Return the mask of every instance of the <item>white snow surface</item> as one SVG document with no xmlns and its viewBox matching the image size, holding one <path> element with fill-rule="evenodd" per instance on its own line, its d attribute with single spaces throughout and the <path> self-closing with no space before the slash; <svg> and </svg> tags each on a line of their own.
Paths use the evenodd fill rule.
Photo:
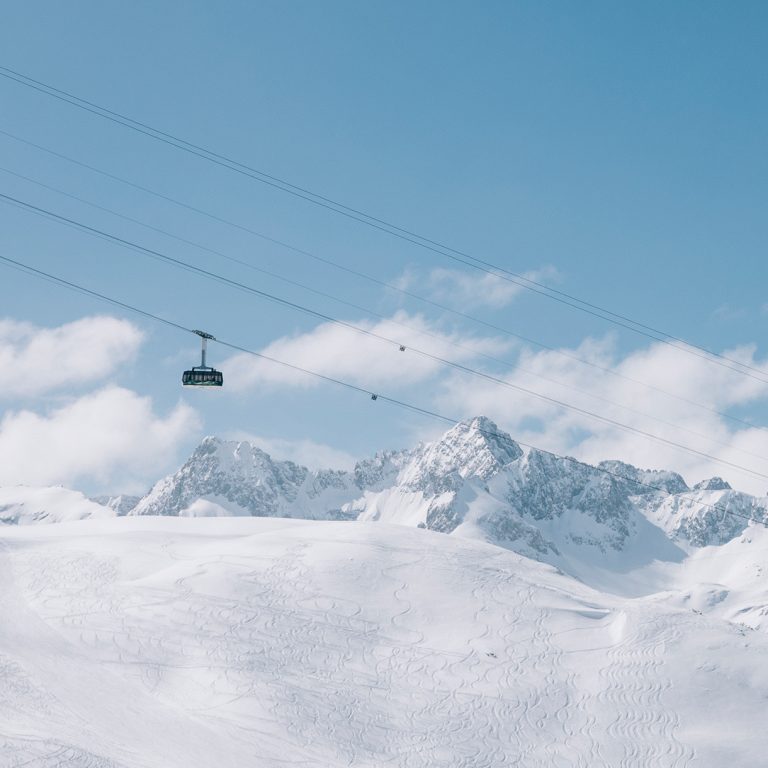
<svg viewBox="0 0 768 768">
<path fill-rule="evenodd" d="M 547 565 L 485 542 L 380 522 L 330 522 L 247 517 L 203 518 L 138 516 L 36 526 L 0 526 L 0 766 L 95 766 L 107 768 L 312 767 L 495 768 L 509 765 L 656 768 L 750 768 L 765 764 L 768 634 L 736 623 L 739 609 L 767 598 L 757 590 L 754 569 L 764 564 L 768 538 L 761 529 L 726 546 L 699 549 L 682 563 L 648 565 L 647 581 L 666 579 L 666 590 L 631 597 L 597 591 Z M 718 589 L 691 586 L 717 579 Z"/>
<path fill-rule="evenodd" d="M 251 444 L 206 438 L 179 471 L 157 483 L 144 498 L 102 497 L 92 500 L 65 488 L 0 487 L 0 766 L 168 767 L 181 766 L 467 766 L 743 767 L 765 765 L 768 739 L 763 726 L 768 698 L 768 499 L 742 494 L 717 477 L 690 486 L 675 472 L 640 469 L 614 461 L 595 467 L 536 450 L 525 451 L 486 418 L 457 424 L 437 441 L 359 461 L 353 472 L 314 470 L 274 459 Z"/>
</svg>

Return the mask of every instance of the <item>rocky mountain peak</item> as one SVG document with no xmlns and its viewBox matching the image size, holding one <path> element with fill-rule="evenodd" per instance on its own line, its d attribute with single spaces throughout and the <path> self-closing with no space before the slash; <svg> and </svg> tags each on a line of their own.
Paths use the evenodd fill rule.
<svg viewBox="0 0 768 768">
<path fill-rule="evenodd" d="M 465 480 L 471 478 L 487 480 L 503 468 L 521 457 L 523 452 L 519 445 L 506 433 L 499 429 L 495 423 L 486 417 L 476 417 L 470 420 L 460 422 L 446 432 L 439 440 L 419 446 L 411 455 L 410 460 L 403 468 L 398 477 L 399 484 L 421 490 L 433 490 L 439 492 L 453 490 Z"/>
<path fill-rule="evenodd" d="M 131 514 L 180 514 L 198 499 L 202 498 L 229 505 L 251 514 L 277 514 L 281 500 L 293 500 L 310 471 L 289 461 L 274 461 L 266 452 L 245 441 L 227 441 L 211 436 L 204 438 L 184 465 L 174 474 L 158 482 L 133 510 Z"/>
<path fill-rule="evenodd" d="M 188 462 L 200 462 L 206 464 L 217 464 L 220 468 L 230 471 L 242 471 L 247 473 L 254 467 L 263 468 L 276 464 L 265 451 L 246 441 L 228 441 L 212 436 L 206 436 L 201 442 L 193 453 Z M 292 462 L 278 462 L 282 464 L 290 464 L 296 467 Z"/>
<path fill-rule="evenodd" d="M 689 488 L 682 476 L 676 472 L 663 470 L 652 470 L 640 469 L 624 462 L 615 460 L 601 462 L 597 465 L 599 469 L 604 470 L 611 474 L 624 484 L 628 491 L 638 495 L 656 493 L 660 491 L 675 494 L 686 492 Z"/>
<path fill-rule="evenodd" d="M 693 486 L 693 490 L 715 491 L 718 490 L 731 490 L 732 488 L 728 482 L 719 477 L 714 477 L 701 481 Z"/>
</svg>

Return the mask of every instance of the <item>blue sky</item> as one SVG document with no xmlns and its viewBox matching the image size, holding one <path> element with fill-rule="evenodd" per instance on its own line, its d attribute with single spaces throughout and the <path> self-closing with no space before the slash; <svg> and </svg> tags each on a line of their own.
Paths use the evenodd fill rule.
<svg viewBox="0 0 768 768">
<path fill-rule="evenodd" d="M 765 268 L 768 110 L 765 97 L 767 10 L 762 3 L 435 3 L 161 3 L 31 2 L 5 8 L 0 37 L 3 64 L 343 202 L 701 345 L 763 365 L 766 319 Z M 712 409 L 764 424 L 767 388 L 530 293 L 496 296 L 461 265 L 207 163 L 0 78 L 0 129 L 305 249 L 556 347 L 568 350 L 705 405 L 711 412 L 689 407 L 529 348 L 228 227 L 97 175 L 0 134 L 0 166 L 434 334 L 411 343 L 433 344 L 435 333 L 510 362 L 508 366 L 452 349 L 444 353 L 487 371 L 766 473 L 764 434 L 711 416 Z M 29 476 L 22 461 L 2 481 L 61 481 L 91 490 L 137 488 L 173 465 L 203 434 L 252 435 L 287 455 L 328 457 L 321 445 L 354 457 L 433 434 L 439 425 L 327 386 L 305 386 L 235 360 L 227 371 L 228 350 L 211 349 L 229 384 L 222 393 L 188 393 L 179 388 L 180 371 L 198 358 L 193 339 L 4 268 L 0 274 L 1 317 L 51 330 L 98 314 L 127 319 L 132 326 L 101 325 L 93 355 L 110 357 L 102 368 L 85 356 L 94 373 L 5 394 L 0 455 L 19 456 L 20 415 L 33 414 L 42 437 L 77 406 L 85 409 L 116 389 L 144 414 L 147 435 L 167 435 L 144 453 L 146 467 L 127 472 L 141 445 L 122 453 L 95 444 L 76 469 L 57 474 L 55 453 L 45 474 Z M 522 439 L 592 460 L 617 456 L 649 466 L 675 466 L 693 481 L 711 470 L 753 490 L 768 487 L 768 479 L 751 479 L 634 436 L 620 436 L 521 396 L 362 345 L 360 337 L 317 329 L 317 321 L 3 205 L 0 210 L 4 253 L 172 319 L 253 349 L 276 348 L 289 358 L 461 418 L 483 409 Z M 356 324 L 376 322 L 358 312 L 119 219 L 0 171 L 0 190 Z M 4 345 L 29 358 L 36 348 L 34 331 L 7 327 Z M 521 364 L 562 384 L 554 388 L 517 370 Z M 46 377 L 45 361 L 37 360 L 29 376 Z M 90 470 L 89 456 L 114 456 Z M 55 344 L 48 366 L 62 366 Z M 651 422 L 626 407 L 657 417 Z"/>
</svg>

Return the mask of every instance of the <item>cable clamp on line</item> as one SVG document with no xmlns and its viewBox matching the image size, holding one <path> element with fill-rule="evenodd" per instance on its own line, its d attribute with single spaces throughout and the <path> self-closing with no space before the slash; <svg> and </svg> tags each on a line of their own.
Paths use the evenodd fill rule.
<svg viewBox="0 0 768 768">
<path fill-rule="evenodd" d="M 371 393 L 371 400 L 375 401 L 378 399 L 378 395 L 373 393 Z"/>
</svg>

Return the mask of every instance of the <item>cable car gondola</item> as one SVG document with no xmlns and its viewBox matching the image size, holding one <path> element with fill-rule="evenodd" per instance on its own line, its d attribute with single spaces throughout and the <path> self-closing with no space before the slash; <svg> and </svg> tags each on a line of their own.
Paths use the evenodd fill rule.
<svg viewBox="0 0 768 768">
<path fill-rule="evenodd" d="M 223 373 L 206 365 L 207 340 L 216 340 L 212 335 L 196 329 L 194 333 L 201 337 L 201 365 L 183 372 L 182 383 L 185 386 L 204 386 L 206 387 L 215 386 L 219 387 L 223 385 Z"/>
</svg>

